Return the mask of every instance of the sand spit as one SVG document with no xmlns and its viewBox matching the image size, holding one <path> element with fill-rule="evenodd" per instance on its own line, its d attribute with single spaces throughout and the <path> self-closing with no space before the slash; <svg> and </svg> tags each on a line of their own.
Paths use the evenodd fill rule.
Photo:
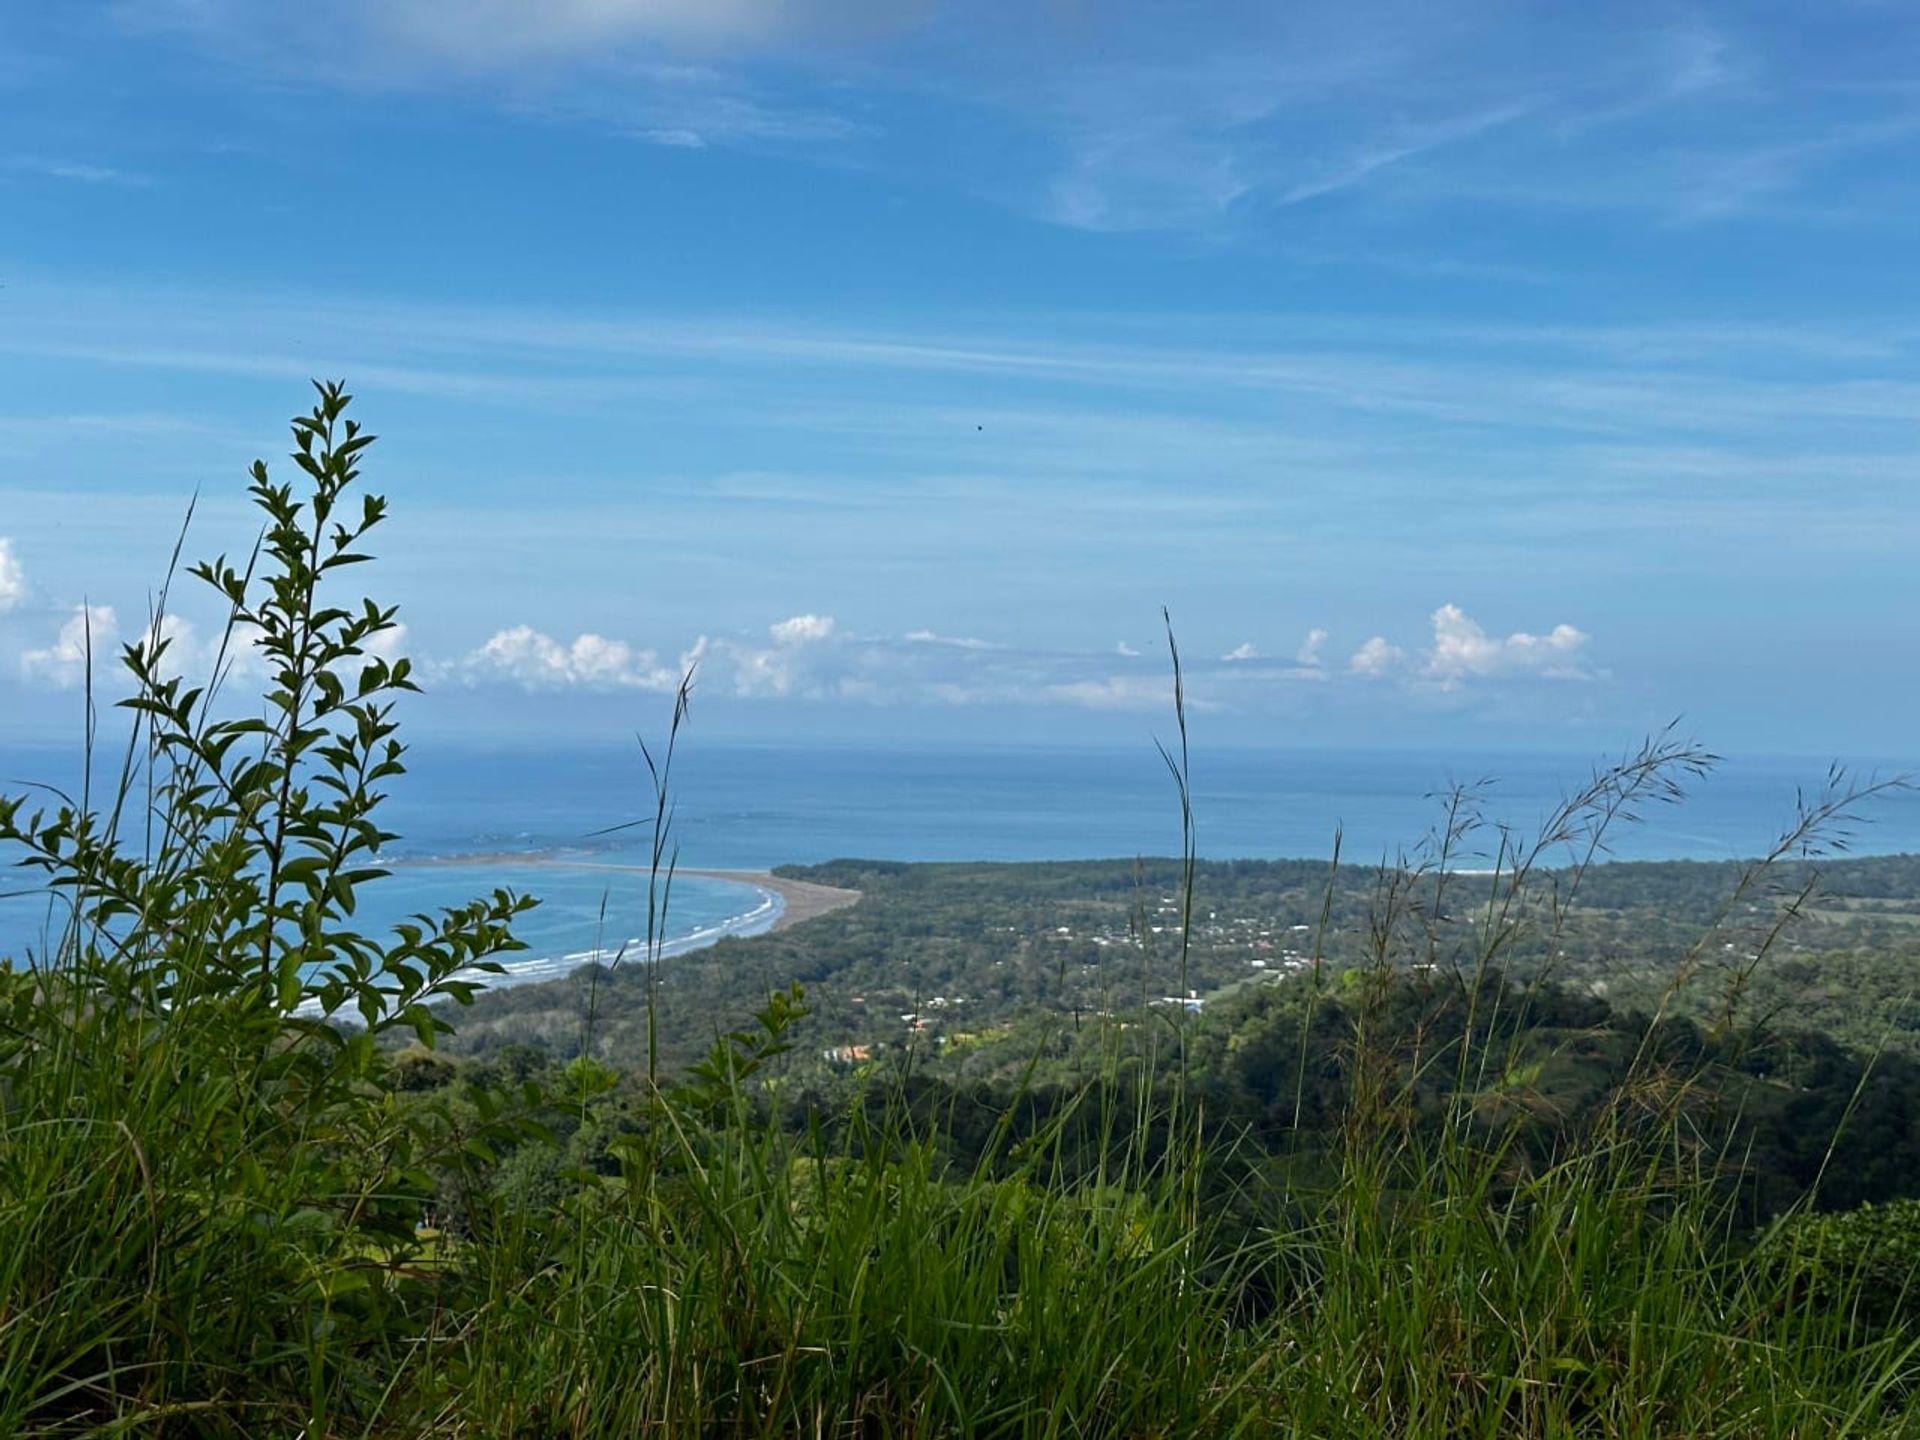
<svg viewBox="0 0 1920 1440">
<path fill-rule="evenodd" d="M 853 904 L 861 898 L 861 891 L 784 878 L 764 871 L 726 870 L 686 870 L 679 873 L 752 885 L 775 893 L 782 901 L 782 912 L 772 928 L 776 932 Z"/>
<path fill-rule="evenodd" d="M 768 930 L 777 932 L 850 905 L 861 899 L 861 891 L 780 877 L 767 871 L 682 868 L 676 874 L 716 879 L 755 887 L 778 900 L 781 912 Z M 398 860 L 394 865 L 476 865 L 485 864 L 545 867 L 650 874 L 649 866 L 509 852 Z M 756 929 L 745 933 L 767 933 Z"/>
</svg>

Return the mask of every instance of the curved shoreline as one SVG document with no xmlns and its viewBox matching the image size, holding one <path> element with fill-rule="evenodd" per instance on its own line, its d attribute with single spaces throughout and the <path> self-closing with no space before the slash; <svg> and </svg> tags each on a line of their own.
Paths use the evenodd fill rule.
<svg viewBox="0 0 1920 1440">
<path fill-rule="evenodd" d="M 718 880 L 751 888 L 761 897 L 755 909 L 661 942 L 650 958 L 665 960 L 707 947 L 725 938 L 745 938 L 777 932 L 850 905 L 861 899 L 861 892 L 780 877 L 765 871 L 694 869 L 677 869 L 673 874 Z M 586 964 L 607 964 L 620 958 L 648 960 L 644 939 L 634 938 L 621 948 L 582 952 L 511 963 L 502 974 L 465 977 L 479 979 L 487 989 L 500 989 L 557 979 Z M 519 864 L 652 875 L 650 866 L 546 857 L 489 855 L 423 862 L 434 864 Z"/>
<path fill-rule="evenodd" d="M 679 869 L 674 874 L 718 880 L 755 889 L 761 901 L 751 910 L 661 943 L 654 957 L 663 960 L 704 948 L 726 938 L 744 938 L 777 932 L 858 902 L 862 892 L 781 877 L 765 871 L 745 870 Z M 506 963 L 505 972 L 497 975 L 463 971 L 457 978 L 478 981 L 483 989 L 501 989 L 558 979 L 583 965 L 646 958 L 644 940 L 635 938 L 620 946 Z M 649 866 L 522 855 L 492 854 L 399 861 L 406 866 L 507 864 L 651 874 Z M 300 1007 L 302 1013 L 320 1015 L 318 1005 L 311 1001 Z"/>
<path fill-rule="evenodd" d="M 779 907 L 771 923 L 748 930 L 709 927 L 730 934 L 753 934 L 777 932 L 850 905 L 861 899 L 861 891 L 780 877 L 769 871 L 743 869 L 679 868 L 673 874 L 711 879 L 755 887 Z M 439 857 L 431 856 L 397 860 L 391 864 L 411 866 L 518 865 L 642 874 L 653 874 L 650 866 L 554 856 L 506 852 Z"/>
<path fill-rule="evenodd" d="M 764 871 L 696 869 L 676 873 L 751 885 L 773 894 L 780 902 L 780 911 L 769 932 L 778 932 L 817 917 L 852 905 L 861 899 L 861 891 L 790 879 Z"/>
</svg>

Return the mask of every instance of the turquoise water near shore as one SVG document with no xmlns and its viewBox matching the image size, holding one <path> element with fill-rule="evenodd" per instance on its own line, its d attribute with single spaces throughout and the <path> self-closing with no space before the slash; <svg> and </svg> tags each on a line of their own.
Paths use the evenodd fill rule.
<svg viewBox="0 0 1920 1440">
<path fill-rule="evenodd" d="M 671 836 L 683 868 L 752 869 L 854 856 L 900 860 L 1035 860 L 1171 854 L 1180 843 L 1177 801 L 1164 767 L 1148 743 L 1130 750 L 838 748 L 703 745 L 695 739 L 679 755 Z M 513 962 L 518 978 L 546 978 L 593 958 L 636 957 L 647 931 L 646 875 L 532 860 L 644 866 L 652 837 L 642 822 L 653 811 L 646 770 L 636 745 L 477 749 L 422 741 L 410 757 L 411 773 L 395 783 L 385 821 L 402 834 L 393 875 L 365 890 L 363 919 L 376 926 L 502 886 L 543 898 L 518 928 L 530 948 Z M 1528 831 L 1605 756 L 1197 749 L 1192 763 L 1199 852 L 1213 858 L 1326 857 L 1341 826 L 1347 860 L 1361 864 L 1416 844 L 1439 819 L 1438 794 L 1450 784 L 1490 781 L 1481 796 L 1490 821 Z M 1796 792 L 1818 791 L 1828 770 L 1826 759 L 1732 755 L 1680 803 L 1652 806 L 1643 821 L 1615 832 L 1613 854 L 1624 859 L 1733 859 L 1762 851 L 1794 818 Z M 779 911 L 769 892 L 736 882 L 679 874 L 661 935 L 668 952 L 770 927 Z M 1920 794 L 1885 795 L 1863 808 L 1848 838 L 1854 854 L 1920 851 Z M 68 751 L 0 750 L 0 792 L 30 780 L 71 784 L 74 762 Z M 0 900 L 0 956 L 37 941 L 49 912 L 43 895 Z M 1854 762 L 1861 775 L 1920 771 L 1920 763 L 1870 757 Z M 1489 827 L 1462 866 L 1485 860 L 1496 833 Z M 481 855 L 480 863 L 435 863 Z"/>
<path fill-rule="evenodd" d="M 387 878 L 368 887 L 363 912 L 370 923 L 386 925 L 407 915 L 504 888 L 538 897 L 540 904 L 516 921 L 515 932 L 528 949 L 505 959 L 513 983 L 549 979 L 590 961 L 608 965 L 643 962 L 651 952 L 667 957 L 727 936 L 761 934 L 777 922 L 784 906 L 774 891 L 704 876 L 677 874 L 656 892 L 656 951 L 649 952 L 649 878 L 645 874 L 591 867 L 490 860 L 476 863 L 407 863 L 396 866 Z"/>
<path fill-rule="evenodd" d="M 509 972 L 503 977 L 476 977 L 491 985 L 526 983 L 554 978 L 585 963 L 641 964 L 651 952 L 667 957 L 728 936 L 761 934 L 778 922 L 783 906 L 775 892 L 739 882 L 677 874 L 666 894 L 664 915 L 656 913 L 657 949 L 649 950 L 648 876 L 618 871 L 504 859 L 479 862 L 402 862 L 388 876 L 364 886 L 354 925 L 367 934 L 387 934 L 394 923 L 505 889 L 537 897 L 540 903 L 515 921 L 515 932 L 527 949 L 500 958 Z M 0 898 L 0 960 L 45 952 L 48 931 L 59 924 L 64 907 L 41 892 Z"/>
</svg>

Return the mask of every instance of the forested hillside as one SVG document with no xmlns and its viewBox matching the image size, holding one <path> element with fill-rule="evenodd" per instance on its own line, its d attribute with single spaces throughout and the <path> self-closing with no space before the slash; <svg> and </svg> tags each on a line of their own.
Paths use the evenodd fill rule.
<svg viewBox="0 0 1920 1440">
<path fill-rule="evenodd" d="M 1174 999 L 1184 900 L 1180 863 L 1165 860 L 967 865 L 843 861 L 781 873 L 862 892 L 858 906 L 773 935 L 731 940 L 660 964 L 659 1041 L 682 1062 L 753 1011 L 768 990 L 796 980 L 807 986 L 812 1015 L 803 1034 L 820 1048 L 918 1046 L 923 1064 L 965 1055 L 968 1075 L 1011 1061 L 1053 1022 L 1083 1024 L 1089 1016 Z M 1854 1050 L 1920 1055 L 1920 856 L 1782 860 L 1742 887 L 1749 866 L 1734 862 L 1609 863 L 1533 875 L 1520 898 L 1528 918 L 1504 937 L 1500 963 L 1507 974 L 1606 999 L 1619 1012 L 1691 1016 L 1712 1027 L 1827 1038 Z M 1374 958 L 1372 918 L 1388 885 L 1403 886 L 1404 964 L 1470 970 L 1487 905 L 1508 905 L 1511 880 L 1493 875 L 1398 872 L 1317 862 L 1196 862 L 1187 986 L 1206 1010 L 1238 992 L 1320 972 L 1324 983 Z M 478 1054 L 503 1044 L 534 1044 L 563 1061 L 583 1044 L 588 991 L 594 1000 L 593 1046 L 604 1059 L 631 1054 L 643 1035 L 649 978 L 636 966 L 484 995 L 463 1018 L 454 1049 Z M 1555 888 L 1570 892 L 1561 914 L 1553 911 Z"/>
</svg>

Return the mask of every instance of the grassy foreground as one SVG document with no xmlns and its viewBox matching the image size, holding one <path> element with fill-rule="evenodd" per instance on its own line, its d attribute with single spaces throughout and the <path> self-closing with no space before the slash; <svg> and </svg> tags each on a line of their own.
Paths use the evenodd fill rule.
<svg viewBox="0 0 1920 1440">
<path fill-rule="evenodd" d="M 1528 1085 L 1484 1025 L 1429 1053 L 1377 1028 L 1399 973 L 1434 959 L 1419 887 L 1447 884 L 1446 838 L 1377 897 L 1369 985 L 1344 1049 L 1346 1112 L 1296 1168 L 1245 1168 L 1186 1087 L 1187 1016 L 1113 1022 L 1080 1100 L 1031 1133 L 1008 1093 L 1001 1141 L 956 1167 L 899 1069 L 879 1070 L 845 1114 L 798 1114 L 767 1068 L 805 1022 L 805 997 L 788 991 L 677 1076 L 640 1054 L 624 1072 L 582 1059 L 555 1082 L 410 1088 L 390 1037 L 433 1039 L 510 936 L 525 898 L 502 892 L 378 937 L 354 929 L 355 892 L 379 877 L 381 788 L 403 770 L 391 705 L 413 683 L 406 661 L 382 657 L 393 611 L 340 594 L 385 503 L 353 492 L 365 436 L 332 386 L 294 427 L 298 487 L 253 472 L 266 529 L 257 555 L 193 568 L 230 608 L 229 643 L 205 686 L 176 672 L 161 622 L 120 657 L 131 681 L 129 748 L 78 796 L 0 800 L 0 840 L 62 898 L 50 944 L 0 977 L 0 1434 L 411 1436 L 701 1435 L 1875 1436 L 1920 1433 L 1920 1360 L 1906 1331 L 1911 1221 L 1737 1228 L 1722 1180 L 1740 1156 L 1703 1139 L 1692 1078 L 1648 1053 L 1591 1126 L 1545 1155 L 1522 1146 Z M 1516 934 L 1550 932 L 1561 900 L 1535 884 L 1544 847 L 1590 842 L 1701 759 L 1688 748 L 1656 744 L 1577 795 L 1536 846 L 1504 854 L 1459 967 L 1471 995 L 1524 1007 L 1528 992 L 1483 984 Z M 503 1204 L 499 1172 L 560 1113 L 602 1141 L 550 1204 Z M 263 694 L 247 704 L 222 696 L 223 680 L 264 667 Z M 1802 849 L 1834 811 L 1815 804 L 1778 854 Z M 662 819 L 671 751 L 653 775 Z"/>
</svg>

